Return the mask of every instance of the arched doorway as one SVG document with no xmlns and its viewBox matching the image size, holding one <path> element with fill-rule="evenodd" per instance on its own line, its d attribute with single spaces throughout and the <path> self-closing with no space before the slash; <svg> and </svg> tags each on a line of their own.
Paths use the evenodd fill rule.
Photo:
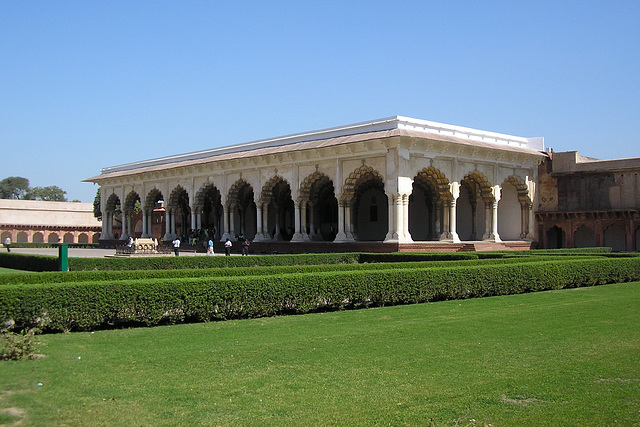
<svg viewBox="0 0 640 427">
<path fill-rule="evenodd" d="M 388 199 L 384 189 L 384 181 L 382 175 L 370 166 L 363 165 L 351 174 L 345 184 L 344 203 L 351 209 L 346 209 L 345 217 L 350 214 L 351 218 L 345 218 L 347 237 L 351 233 L 353 239 L 364 241 L 383 241 L 388 231 Z"/>
<path fill-rule="evenodd" d="M 122 233 L 122 214 L 120 198 L 113 192 L 108 198 L 105 206 L 106 224 L 106 239 L 118 239 Z"/>
<path fill-rule="evenodd" d="M 230 207 L 229 211 L 230 217 L 230 235 L 235 238 L 242 236 L 251 240 L 255 237 L 256 231 L 256 205 L 254 201 L 254 192 L 252 187 L 245 179 L 240 179 L 229 189 L 228 203 Z"/>
<path fill-rule="evenodd" d="M 290 241 L 294 233 L 295 220 L 294 216 L 295 212 L 294 205 L 291 195 L 291 189 L 289 183 L 280 176 L 275 176 L 266 184 L 262 188 L 261 199 L 267 206 L 266 211 L 267 215 L 265 234 L 268 234 L 273 240 L 280 241 Z"/>
<path fill-rule="evenodd" d="M 166 219 L 163 194 L 157 189 L 152 189 L 147 195 L 145 199 L 142 215 L 143 215 L 143 224 L 141 237 L 146 238 L 152 238 L 161 241 L 166 232 Z"/>
<path fill-rule="evenodd" d="M 126 196 L 123 212 L 124 224 L 123 232 L 124 231 L 122 238 L 133 237 L 141 237 L 141 232 L 136 233 L 136 229 L 141 230 L 142 228 L 139 224 L 142 218 L 141 212 L 142 212 L 140 195 L 133 191 Z"/>
<path fill-rule="evenodd" d="M 309 239 L 323 241 L 332 241 L 336 238 L 338 223 L 338 204 L 333 183 L 329 177 L 319 172 L 315 172 L 304 180 L 301 186 L 301 208 L 303 215 L 303 235 L 307 234 Z"/>
<path fill-rule="evenodd" d="M 553 226 L 547 230 L 546 234 L 547 246 L 548 249 L 558 249 L 566 247 L 566 237 L 565 233 L 561 228 L 557 226 Z"/>
<path fill-rule="evenodd" d="M 456 204 L 457 211 L 456 220 L 456 229 L 460 240 L 487 240 L 495 238 L 491 233 L 491 229 L 490 220 L 492 216 L 492 208 L 495 198 L 492 192 L 491 185 L 485 176 L 478 172 L 477 170 L 466 175 L 461 182 L 460 194 Z"/>
<path fill-rule="evenodd" d="M 194 207 L 195 206 L 196 212 L 200 217 L 199 233 L 201 237 L 207 239 L 211 238 L 216 239 L 220 239 L 223 232 L 223 215 L 224 211 L 221 201 L 221 194 L 217 187 L 212 183 L 208 183 L 200 189 L 196 195 Z"/>
<path fill-rule="evenodd" d="M 182 186 L 178 185 L 171 193 L 168 206 L 170 223 L 168 227 L 170 231 L 169 236 L 172 239 L 176 237 L 182 238 L 185 242 L 187 237 L 191 232 L 190 217 L 191 209 L 189 205 L 189 196 L 186 190 Z M 165 234 L 165 239 L 168 237 Z"/>
<path fill-rule="evenodd" d="M 523 180 L 516 176 L 509 176 L 502 185 L 500 200 L 498 206 L 498 231 L 502 240 L 517 240 L 526 238 L 529 231 L 529 208 L 531 204 L 531 200 L 528 193 L 528 188 Z"/>
<path fill-rule="evenodd" d="M 409 231 L 411 236 L 414 241 L 419 241 L 438 240 L 442 231 L 442 223 L 443 195 L 449 192 L 449 182 L 441 172 L 432 167 L 422 169 L 415 177 L 413 181 L 412 193 L 409 198 Z"/>
</svg>

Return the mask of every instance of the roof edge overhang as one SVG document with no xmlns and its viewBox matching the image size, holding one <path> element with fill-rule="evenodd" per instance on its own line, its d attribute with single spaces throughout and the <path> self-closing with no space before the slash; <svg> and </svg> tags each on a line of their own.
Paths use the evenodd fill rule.
<svg viewBox="0 0 640 427">
<path fill-rule="evenodd" d="M 382 131 L 397 130 L 408 130 L 420 133 L 447 136 L 474 141 L 495 144 L 499 146 L 510 146 L 537 151 L 544 151 L 544 138 L 528 138 L 480 130 L 401 116 L 394 116 L 385 118 L 334 127 L 313 131 L 293 134 L 245 143 L 146 160 L 103 168 L 100 174 L 105 175 L 115 172 L 121 172 L 148 167 L 213 157 L 265 148 L 289 145 L 298 143 L 335 138 Z M 94 182 L 95 177 L 84 181 Z"/>
</svg>

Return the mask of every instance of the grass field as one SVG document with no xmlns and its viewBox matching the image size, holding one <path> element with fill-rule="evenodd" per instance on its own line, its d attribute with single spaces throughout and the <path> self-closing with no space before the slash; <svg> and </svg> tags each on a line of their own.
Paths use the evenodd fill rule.
<svg viewBox="0 0 640 427">
<path fill-rule="evenodd" d="M 25 273 L 25 271 L 19 270 L 11 269 L 0 267 L 0 274 L 11 273 Z"/>
<path fill-rule="evenodd" d="M 370 425 L 489 425 L 497 426 L 640 425 L 640 282 L 595 287 L 510 296 L 285 317 L 41 336 L 43 360 L 0 362 L 0 424 L 28 426 L 143 426 L 246 425 L 251 426 Z"/>
</svg>

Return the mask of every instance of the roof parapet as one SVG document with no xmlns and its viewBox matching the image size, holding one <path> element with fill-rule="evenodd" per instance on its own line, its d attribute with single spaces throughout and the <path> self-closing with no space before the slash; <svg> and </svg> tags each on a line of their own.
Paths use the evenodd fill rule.
<svg viewBox="0 0 640 427">
<path fill-rule="evenodd" d="M 269 147 L 281 146 L 298 143 L 373 132 L 400 129 L 410 130 L 432 134 L 446 135 L 468 140 L 529 149 L 535 151 L 544 151 L 544 138 L 526 138 L 458 126 L 399 116 L 393 116 L 386 118 L 294 134 L 217 148 L 169 156 L 108 167 L 101 169 L 101 174 L 131 170 L 143 167 L 154 166 L 182 161 L 195 160 L 203 158 Z"/>
</svg>

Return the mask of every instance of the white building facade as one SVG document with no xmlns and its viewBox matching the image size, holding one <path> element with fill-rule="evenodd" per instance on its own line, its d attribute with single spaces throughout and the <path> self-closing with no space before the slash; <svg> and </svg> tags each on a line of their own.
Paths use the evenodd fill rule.
<svg viewBox="0 0 640 427">
<path fill-rule="evenodd" d="M 456 242 L 469 241 L 535 240 L 534 207 L 538 166 L 545 156 L 543 138 L 524 138 L 397 116 L 388 118 L 221 148 L 104 168 L 99 175 L 85 181 L 100 184 L 103 221 L 101 240 L 112 240 L 114 219 L 121 225 L 119 238 L 152 237 L 152 223 L 160 205 L 164 221 L 161 239 L 168 240 L 189 234 L 191 230 L 206 230 L 221 241 L 243 236 L 257 242 L 280 241 L 302 242 L 321 241 L 342 242 L 365 241 L 408 243 L 424 241 Z M 133 222 L 135 206 L 142 210 L 141 219 Z"/>
</svg>

